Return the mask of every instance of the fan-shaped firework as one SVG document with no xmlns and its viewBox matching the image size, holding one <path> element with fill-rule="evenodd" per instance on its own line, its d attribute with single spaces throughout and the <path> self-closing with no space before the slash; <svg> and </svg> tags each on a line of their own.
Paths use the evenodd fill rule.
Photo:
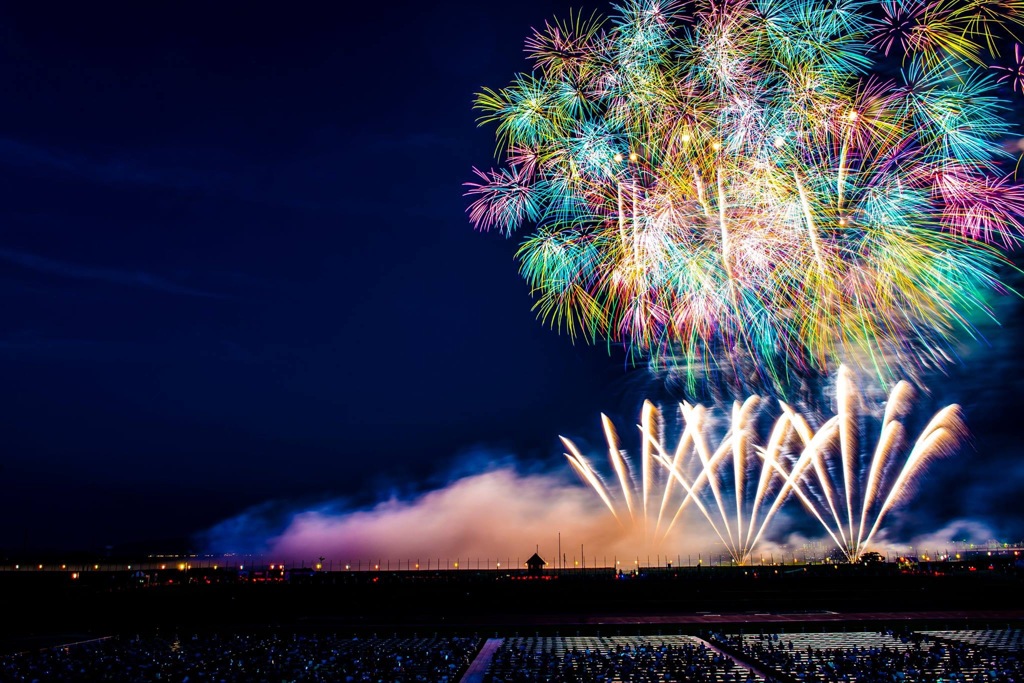
<svg viewBox="0 0 1024 683">
<path fill-rule="evenodd" d="M 729 428 L 715 448 L 710 447 L 714 420 L 705 406 L 682 403 L 680 409 L 685 427 L 674 450 L 668 449 L 660 412 L 649 400 L 643 404 L 640 426 L 641 446 L 639 482 L 619 444 L 612 422 L 602 414 L 602 420 L 617 487 L 608 487 L 590 462 L 569 439 L 561 437 L 571 466 L 595 491 L 620 524 L 634 531 L 642 531 L 644 542 L 653 549 L 661 547 L 678 524 L 685 510 L 692 505 L 698 510 L 733 558 L 741 563 L 747 559 L 759 534 L 755 532 L 767 521 L 765 500 L 779 493 L 787 477 L 772 465 L 790 439 L 788 416 L 783 416 L 777 423 L 767 450 L 757 445 L 756 422 L 763 400 L 754 395 L 742 403 L 734 402 Z M 757 479 L 756 491 L 746 485 L 752 477 Z"/>
<path fill-rule="evenodd" d="M 796 496 L 851 562 L 856 561 L 872 541 L 888 512 L 908 495 L 927 461 L 953 452 L 967 433 L 957 404 L 938 411 L 910 448 L 903 422 L 912 410 L 912 388 L 903 380 L 894 387 L 885 406 L 880 435 L 873 449 L 861 441 L 862 404 L 850 370 L 841 366 L 837 386 L 837 414 L 814 431 L 804 417 L 784 402 L 766 442 L 761 442 L 756 423 L 764 400 L 753 396 L 734 404 L 728 428 L 716 448 L 711 449 L 712 420 L 704 406 L 683 403 L 680 407 L 685 427 L 674 450 L 669 450 L 657 409 L 646 401 L 640 422 L 641 446 L 639 481 L 622 451 L 610 419 L 601 415 L 617 486 L 610 487 L 572 441 L 562 438 L 571 467 L 591 486 L 621 525 L 642 530 L 646 542 L 656 547 L 663 543 L 689 505 L 697 508 L 737 564 L 745 563 L 788 497 Z"/>
<path fill-rule="evenodd" d="M 671 0 L 624 0 L 609 21 L 576 15 L 534 31 L 526 43 L 533 70 L 499 90 L 484 90 L 475 101 L 483 123 L 495 124 L 503 166 L 469 184 L 470 216 L 477 229 L 510 233 L 532 225 L 517 254 L 541 319 L 590 341 L 620 342 L 657 365 L 679 369 L 693 382 L 709 373 L 758 374 L 758 384 L 783 388 L 793 375 L 820 374 L 844 360 L 886 379 L 945 364 L 957 333 L 973 333 L 972 319 L 987 314 L 986 295 L 1003 290 L 995 272 L 1005 261 L 1002 251 L 1020 240 L 1023 189 L 1002 174 L 1000 138 L 1008 131 L 995 91 L 998 79 L 983 65 L 995 32 L 1024 14 L 1024 2 L 986 0 L 884 3 L 871 12 L 852 0 L 770 0 L 682 3 Z"/>
<path fill-rule="evenodd" d="M 787 472 L 776 461 L 770 464 L 777 472 L 786 476 L 781 498 L 791 489 L 820 523 L 849 561 L 854 562 L 865 551 L 879 529 L 886 514 L 910 494 L 915 479 L 929 460 L 954 453 L 967 433 L 960 407 L 955 404 L 945 407 L 934 415 L 915 442 L 910 446 L 903 421 L 913 409 L 913 389 L 903 380 L 892 389 L 886 405 L 877 442 L 872 451 L 862 442 L 862 405 L 854 380 L 847 368 L 841 366 L 837 386 L 837 414 L 821 426 L 811 439 L 804 439 L 803 450 Z M 906 453 L 906 457 L 900 465 L 900 453 Z"/>
</svg>

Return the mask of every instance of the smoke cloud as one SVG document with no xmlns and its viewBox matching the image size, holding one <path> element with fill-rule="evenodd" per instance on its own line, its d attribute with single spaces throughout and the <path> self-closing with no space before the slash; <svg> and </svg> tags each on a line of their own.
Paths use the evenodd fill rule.
<svg viewBox="0 0 1024 683">
<path fill-rule="evenodd" d="M 581 549 L 587 566 L 611 566 L 617 559 L 625 567 L 636 563 L 685 561 L 686 553 L 692 553 L 692 562 L 724 551 L 711 530 L 697 519 L 685 519 L 659 548 L 645 542 L 642 531 L 617 522 L 591 491 L 566 473 L 522 473 L 513 465 L 508 464 L 460 477 L 444 486 L 403 500 L 393 496 L 368 507 L 351 509 L 336 501 L 290 509 L 280 504 L 262 504 L 205 532 L 200 539 L 210 552 L 258 553 L 283 561 L 323 557 L 343 563 L 390 561 L 443 562 L 469 561 L 474 568 L 476 561 L 521 563 L 537 549 L 550 566 L 556 563 L 559 534 L 567 566 L 582 562 Z"/>
</svg>

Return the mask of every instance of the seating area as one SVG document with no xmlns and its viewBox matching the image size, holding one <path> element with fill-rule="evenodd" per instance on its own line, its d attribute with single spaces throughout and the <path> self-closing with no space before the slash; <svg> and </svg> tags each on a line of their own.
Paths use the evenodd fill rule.
<svg viewBox="0 0 1024 683">
<path fill-rule="evenodd" d="M 997 651 L 957 638 L 957 634 L 974 633 L 978 641 L 984 640 L 983 632 L 946 631 L 941 637 L 932 632 L 866 632 L 768 633 L 737 635 L 716 634 L 712 640 L 734 650 L 779 674 L 800 681 L 823 683 L 847 682 L 854 683 L 937 683 L 942 680 L 957 683 L 982 683 L 1024 680 L 1024 666 L 1017 656 L 1018 651 Z"/>
<path fill-rule="evenodd" d="M 676 635 L 672 636 L 599 636 L 506 638 L 494 654 L 483 683 L 557 683 L 561 682 L 598 683 L 666 683 L 676 681 L 703 683 L 738 683 L 764 680 L 729 657 L 718 652 L 700 639 L 692 636 Z"/>
<path fill-rule="evenodd" d="M 108 639 L 96 642 L 15 655 L 0 658 L 0 682 L 170 681 L 175 683 L 294 682 L 391 683 L 457 683 L 480 647 L 481 639 L 476 637 L 426 638 L 393 637 L 389 638 L 343 638 L 321 634 L 254 635 L 238 634 L 226 636 L 192 636 L 167 640 L 158 638 Z"/>
<path fill-rule="evenodd" d="M 114 638 L 0 657 L 0 682 L 166 681 L 175 683 L 296 682 L 385 683 L 464 683 L 463 676 L 480 653 L 467 678 L 482 683 L 1024 683 L 1020 629 L 977 630 L 713 633 L 706 640 L 690 635 L 495 637 L 481 652 L 482 639 L 476 636 L 450 637 L 341 637 L 319 633 L 276 633 Z"/>
<path fill-rule="evenodd" d="M 1024 629 L 1017 629 L 1005 628 L 1003 629 L 981 630 L 935 630 L 921 631 L 920 633 L 939 639 L 946 639 L 980 647 L 990 650 L 1011 653 L 1024 653 Z"/>
</svg>

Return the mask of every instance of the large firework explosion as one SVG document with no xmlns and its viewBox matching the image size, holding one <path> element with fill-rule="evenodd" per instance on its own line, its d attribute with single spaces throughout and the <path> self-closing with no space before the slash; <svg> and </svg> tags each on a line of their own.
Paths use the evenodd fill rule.
<svg viewBox="0 0 1024 683">
<path fill-rule="evenodd" d="M 633 355 L 683 376 L 690 391 L 708 378 L 725 378 L 737 387 L 787 391 L 795 378 L 818 377 L 844 362 L 887 381 L 948 364 L 956 337 L 975 334 L 974 322 L 990 313 L 985 298 L 1004 289 L 996 274 L 1007 262 L 1004 252 L 1021 240 L 1024 191 L 1001 169 L 1009 154 L 999 144 L 1009 129 L 995 92 L 1000 77 L 985 66 L 999 39 L 1024 13 L 1024 1 L 956 0 L 868 3 L 845 0 L 768 0 L 682 3 L 675 0 L 624 0 L 609 19 L 574 14 L 536 30 L 525 42 L 532 69 L 501 90 L 485 89 L 475 100 L 483 123 L 496 125 L 501 165 L 469 184 L 470 217 L 476 228 L 511 234 L 529 226 L 517 255 L 543 321 L 594 343 L 623 344 Z"/>
</svg>

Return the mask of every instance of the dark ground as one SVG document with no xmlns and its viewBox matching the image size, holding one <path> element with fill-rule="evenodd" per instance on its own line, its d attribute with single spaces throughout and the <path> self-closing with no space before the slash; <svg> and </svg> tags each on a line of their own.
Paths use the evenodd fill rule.
<svg viewBox="0 0 1024 683">
<path fill-rule="evenodd" d="M 68 572 L 0 572 L 0 645 L 8 650 L 30 644 L 68 641 L 120 633 L 131 634 L 159 629 L 330 628 L 336 631 L 367 632 L 468 630 L 483 633 L 524 633 L 607 629 L 607 633 L 649 631 L 698 632 L 711 626 L 729 630 L 773 623 L 804 631 L 826 623 L 829 630 L 842 630 L 867 621 L 876 624 L 913 621 L 916 626 L 982 627 L 1024 621 L 1024 571 L 1010 567 L 945 573 L 899 570 L 892 564 L 872 568 L 821 566 L 649 570 L 639 576 L 616 579 L 610 571 L 537 576 L 499 571 L 419 572 L 323 572 L 285 582 L 246 582 L 231 574 L 168 571 L 144 583 L 125 572 L 84 572 L 74 581 Z"/>
</svg>

